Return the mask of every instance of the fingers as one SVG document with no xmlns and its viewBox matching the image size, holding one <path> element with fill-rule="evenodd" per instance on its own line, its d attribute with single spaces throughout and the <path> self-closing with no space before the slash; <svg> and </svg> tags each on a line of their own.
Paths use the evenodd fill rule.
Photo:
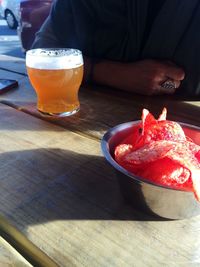
<svg viewBox="0 0 200 267">
<path fill-rule="evenodd" d="M 161 95 L 166 94 L 171 95 L 175 93 L 176 89 L 177 88 L 166 89 L 168 88 L 163 88 L 162 86 L 158 86 L 153 92 L 152 95 Z"/>
<path fill-rule="evenodd" d="M 178 87 L 180 86 L 181 82 L 182 81 L 174 80 L 167 79 L 166 81 L 160 84 L 157 84 L 156 88 L 153 90 L 153 94 L 155 95 L 170 94 L 168 95 L 174 94 Z M 169 81 L 171 82 L 173 86 L 166 86 L 166 82 L 167 82 Z"/>
<path fill-rule="evenodd" d="M 185 75 L 185 73 L 183 69 L 177 66 L 173 63 L 171 62 L 167 62 L 166 67 L 166 76 L 176 81 L 180 81 L 184 79 Z"/>
<path fill-rule="evenodd" d="M 176 65 L 175 64 L 175 63 L 168 61 L 166 61 L 164 62 L 165 66 L 165 74 L 166 76 L 164 81 L 160 82 L 156 88 L 155 93 L 156 94 L 174 94 L 176 90 L 180 87 L 181 83 L 185 76 L 185 74 L 184 70 Z M 163 85 L 168 81 L 172 83 L 173 86 L 169 87 Z"/>
<path fill-rule="evenodd" d="M 166 94 L 174 94 L 176 90 L 180 87 L 181 83 L 185 76 L 184 70 L 176 65 L 172 62 L 164 60 L 158 60 L 148 59 L 136 62 L 130 65 L 127 65 L 134 74 L 127 77 L 131 78 L 134 83 L 135 87 L 139 93 L 147 95 Z"/>
<path fill-rule="evenodd" d="M 175 85 L 176 89 L 180 87 L 181 83 L 181 81 L 179 80 L 174 80 Z"/>
<path fill-rule="evenodd" d="M 171 89 L 164 88 L 160 86 L 158 90 L 157 89 L 157 94 L 155 91 L 155 94 L 161 95 L 162 94 L 166 94 L 171 95 L 175 93 L 176 89 L 177 88 L 169 88 Z"/>
</svg>

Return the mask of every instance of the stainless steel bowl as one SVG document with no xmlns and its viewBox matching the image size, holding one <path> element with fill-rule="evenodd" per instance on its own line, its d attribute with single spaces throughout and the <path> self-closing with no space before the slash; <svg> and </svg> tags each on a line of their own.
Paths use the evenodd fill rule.
<svg viewBox="0 0 200 267">
<path fill-rule="evenodd" d="M 101 144 L 102 151 L 105 157 L 109 163 L 113 166 L 116 171 L 122 193 L 125 199 L 132 205 L 136 208 L 146 213 L 152 214 L 161 217 L 171 219 L 180 219 L 192 217 L 200 214 L 200 203 L 195 198 L 193 192 L 188 192 L 167 187 L 157 185 L 147 180 L 132 174 L 128 171 L 119 165 L 114 159 L 114 150 L 117 145 L 127 136 L 132 132 L 134 128 L 140 121 L 135 121 L 133 122 L 129 122 L 118 125 L 106 132 L 102 139 Z M 200 128 L 195 126 L 189 125 L 184 123 L 180 123 L 186 135 L 192 139 L 196 143 L 200 146 Z"/>
</svg>

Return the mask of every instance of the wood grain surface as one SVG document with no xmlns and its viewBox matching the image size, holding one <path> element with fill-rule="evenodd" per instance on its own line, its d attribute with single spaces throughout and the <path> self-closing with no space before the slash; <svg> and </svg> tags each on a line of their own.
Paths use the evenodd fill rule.
<svg viewBox="0 0 200 267">
<path fill-rule="evenodd" d="M 0 101 L 15 108 L 26 112 L 32 115 L 43 119 L 71 130 L 77 131 L 95 138 L 100 139 L 102 136 L 109 128 L 121 123 L 129 121 L 137 120 L 141 118 L 141 113 L 143 108 L 149 109 L 155 116 L 159 115 L 164 107 L 167 107 L 168 111 L 168 119 L 184 122 L 200 126 L 200 99 L 192 99 L 182 100 L 168 96 L 159 96 L 147 97 L 138 95 L 115 90 L 109 88 L 93 86 L 87 86 L 81 87 L 79 95 L 81 106 L 80 112 L 73 116 L 55 120 L 41 115 L 36 108 L 36 96 L 35 92 L 26 76 L 22 76 L 18 77 L 18 74 L 11 72 L 13 71 L 8 71 L 2 75 L 8 73 L 8 77 L 11 75 L 15 77 L 15 74 L 19 82 L 20 87 L 5 94 L 0 95 Z"/>
<path fill-rule="evenodd" d="M 49 119 L 40 115 L 35 108 L 36 96 L 26 76 L 24 61 L 0 55 L 0 77 L 12 77 L 18 79 L 20 85 L 18 89 L 9 92 L 0 96 L 0 160 L 0 214 L 39 249 L 59 266 L 63 267 L 80 266 L 93 267 L 138 266 L 195 267 L 200 266 L 200 216 L 184 220 L 162 220 L 139 212 L 125 203 L 122 197 L 115 173 L 102 156 L 99 141 L 104 133 L 111 127 L 123 122 L 140 119 L 142 107 L 146 107 L 157 116 L 165 105 L 168 109 L 168 118 L 193 124 L 200 126 L 199 108 L 200 103 L 199 99 L 177 99 L 170 97 L 146 97 L 118 91 L 109 88 L 90 86 L 80 88 L 81 111 L 77 115 L 59 120 Z"/>
<path fill-rule="evenodd" d="M 99 141 L 91 139 L 18 111 L 5 105 L 0 104 L 0 132 L 1 136 L 0 143 L 1 159 L 0 186 L 0 213 L 28 238 L 34 244 L 56 262 L 60 266 L 200 266 L 200 222 L 199 217 L 179 221 L 159 220 L 136 211 L 125 203 L 121 196 L 118 184 L 113 170 L 104 160 L 101 153 Z"/>
<path fill-rule="evenodd" d="M 26 259 L 21 256 L 12 246 L 1 237 L 0 238 L 0 267 L 33 267 L 30 263 L 26 261 Z"/>
</svg>

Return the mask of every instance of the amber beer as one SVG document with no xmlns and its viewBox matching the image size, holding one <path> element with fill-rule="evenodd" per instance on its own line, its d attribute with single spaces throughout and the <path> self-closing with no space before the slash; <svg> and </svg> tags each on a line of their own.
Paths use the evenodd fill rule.
<svg viewBox="0 0 200 267">
<path fill-rule="evenodd" d="M 34 49 L 28 51 L 26 55 L 26 63 L 28 74 L 30 81 L 36 92 L 37 96 L 37 106 L 38 110 L 44 114 L 56 116 L 67 116 L 71 115 L 75 113 L 80 109 L 80 105 L 78 97 L 78 92 L 82 81 L 83 75 L 83 59 L 81 51 L 74 49 Z"/>
</svg>

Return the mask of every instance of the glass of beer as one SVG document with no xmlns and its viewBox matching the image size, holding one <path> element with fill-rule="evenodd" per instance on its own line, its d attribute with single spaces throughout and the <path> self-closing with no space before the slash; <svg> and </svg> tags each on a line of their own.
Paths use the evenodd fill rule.
<svg viewBox="0 0 200 267">
<path fill-rule="evenodd" d="M 78 96 L 78 92 L 82 81 L 83 75 L 83 59 L 81 51 L 76 49 L 66 48 L 55 48 L 49 49 L 46 48 L 42 49 L 34 49 L 27 51 L 26 56 L 26 65 L 29 78 L 32 85 L 36 92 L 37 96 L 37 108 L 41 113 L 45 115 L 61 117 L 65 116 L 69 116 L 74 114 L 79 111 L 80 107 Z"/>
</svg>

